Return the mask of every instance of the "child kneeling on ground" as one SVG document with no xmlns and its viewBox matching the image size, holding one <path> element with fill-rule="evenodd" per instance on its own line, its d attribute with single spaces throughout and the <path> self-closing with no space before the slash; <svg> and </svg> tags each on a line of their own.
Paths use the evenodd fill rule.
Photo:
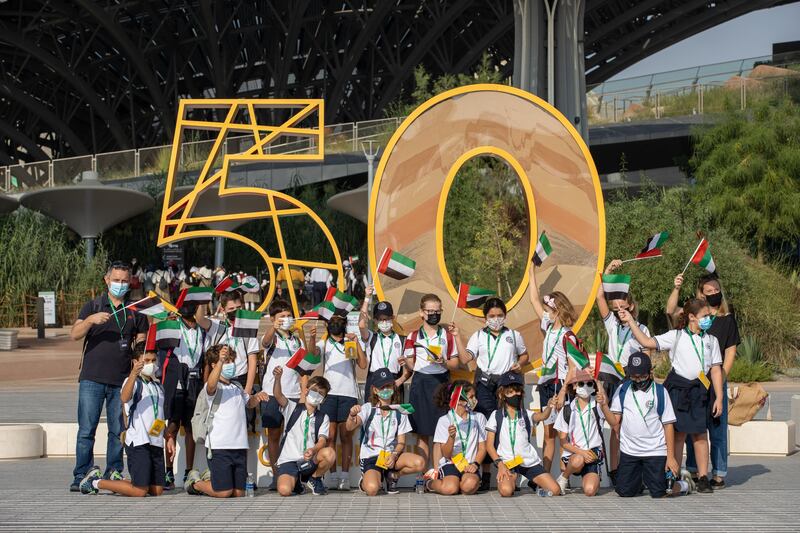
<svg viewBox="0 0 800 533">
<path fill-rule="evenodd" d="M 301 391 L 301 396 L 298 403 L 288 399 L 282 394 L 281 377 L 284 370 L 280 365 L 273 369 L 275 380 L 273 395 L 281 408 L 286 425 L 279 447 L 277 466 L 277 491 L 282 496 L 304 493 L 307 486 L 314 495 L 323 495 L 327 493 L 323 480 L 323 476 L 335 462 L 335 453 L 333 448 L 327 446 L 330 428 L 329 416 L 320 412 L 319 408 L 330 390 L 330 383 L 321 376 L 312 377 L 308 382 L 305 392 Z"/>
<path fill-rule="evenodd" d="M 185 487 L 187 492 L 194 495 L 201 494 L 219 498 L 244 497 L 247 474 L 247 453 L 249 446 L 247 430 L 247 418 L 246 409 L 255 407 L 259 402 L 268 400 L 266 393 L 260 392 L 251 396 L 244 391 L 241 384 L 236 380 L 236 353 L 226 345 L 215 345 L 206 352 L 206 358 L 212 369 L 204 389 L 197 402 L 207 401 L 209 408 L 209 413 L 213 415 L 213 422 L 205 438 L 205 445 L 209 453 L 209 470 L 201 477 L 197 470 L 189 471 Z"/>
<path fill-rule="evenodd" d="M 528 484 L 533 490 L 537 486 L 556 495 L 560 494 L 559 486 L 549 473 L 545 471 L 540 457 L 535 447 L 531 442 L 532 427 L 539 422 L 545 420 L 550 416 L 555 397 L 551 398 L 548 404 L 541 413 L 535 414 L 523 406 L 524 386 L 522 375 L 514 372 L 507 372 L 501 376 L 498 389 L 498 409 L 491 414 L 486 424 L 487 436 L 487 450 L 498 470 L 497 479 L 499 494 L 504 497 L 512 497 L 515 491 L 517 476 L 521 475 L 528 479 Z"/>
<path fill-rule="evenodd" d="M 161 496 L 165 481 L 164 442 L 163 432 L 166 424 L 163 419 L 164 395 L 162 387 L 155 379 L 157 355 L 154 349 L 145 351 L 145 343 L 141 342 L 134 348 L 132 369 L 122 386 L 120 397 L 128 422 L 124 436 L 125 448 L 131 480 L 103 480 L 100 468 L 95 466 L 89 471 L 80 484 L 80 489 L 83 494 L 98 494 L 98 488 L 131 497 Z M 171 459 L 175 453 L 174 441 L 169 441 L 167 451 Z"/>
</svg>

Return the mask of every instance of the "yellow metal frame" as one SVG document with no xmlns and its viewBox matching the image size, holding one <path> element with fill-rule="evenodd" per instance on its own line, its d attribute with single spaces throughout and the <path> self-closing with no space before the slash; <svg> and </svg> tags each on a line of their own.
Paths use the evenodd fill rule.
<svg viewBox="0 0 800 533">
<path fill-rule="evenodd" d="M 336 270 L 340 281 L 344 279 L 341 256 L 337 245 L 329 229 L 317 214 L 304 204 L 289 195 L 276 191 L 254 187 L 228 187 L 229 170 L 232 163 L 276 161 L 322 161 L 324 157 L 324 100 L 318 99 L 181 99 L 170 159 L 157 244 L 161 246 L 171 243 L 198 237 L 222 237 L 236 240 L 254 249 L 264 260 L 271 281 L 269 291 L 257 310 L 263 311 L 274 296 L 276 288 L 275 277 L 275 265 L 281 265 L 288 273 L 291 266 L 312 268 L 318 267 Z M 280 221 L 281 217 L 302 214 L 310 216 L 325 234 L 335 258 L 335 263 L 329 263 L 291 259 L 287 258 Z M 200 129 L 218 132 L 210 152 L 192 191 L 173 204 L 172 197 L 178 171 L 182 137 L 185 129 Z M 219 197 L 242 195 L 264 197 L 267 210 L 197 217 L 193 216 L 199 195 L 219 182 Z M 238 233 L 218 230 L 187 230 L 187 225 L 257 219 L 272 218 L 280 256 L 273 259 L 258 243 Z M 263 150 L 282 134 L 305 136 L 316 140 L 317 152 L 308 154 L 268 154 Z M 212 173 L 212 166 L 230 132 L 252 133 L 255 143 L 242 154 L 225 154 L 220 169 Z M 298 109 L 288 120 L 277 126 L 258 125 L 256 108 Z M 186 111 L 198 108 L 227 110 L 223 122 L 186 120 Z M 290 300 L 296 316 L 299 312 L 292 276 L 286 275 Z M 317 125 L 313 128 L 296 127 L 297 123 L 317 112 Z M 234 122 L 239 110 L 246 110 L 249 123 Z M 288 203 L 291 208 L 277 209 L 276 197 Z"/>
</svg>

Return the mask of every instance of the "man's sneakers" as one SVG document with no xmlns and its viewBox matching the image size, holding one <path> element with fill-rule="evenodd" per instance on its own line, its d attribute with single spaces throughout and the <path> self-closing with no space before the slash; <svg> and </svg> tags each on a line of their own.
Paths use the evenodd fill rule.
<svg viewBox="0 0 800 533">
<path fill-rule="evenodd" d="M 98 489 L 93 486 L 93 481 L 102 479 L 102 474 L 100 468 L 94 465 L 81 481 L 79 485 L 79 489 L 82 494 L 98 494 Z"/>
<path fill-rule="evenodd" d="M 697 493 L 704 494 L 709 494 L 713 493 L 713 489 L 709 481 L 707 476 L 700 476 L 696 484 L 696 489 Z"/>
<path fill-rule="evenodd" d="M 301 495 L 305 493 L 305 487 L 301 480 L 299 476 L 296 479 L 296 481 L 295 486 L 293 490 L 293 493 L 297 495 Z"/>
<path fill-rule="evenodd" d="M 686 494 L 688 495 L 696 491 L 696 483 L 692 477 L 691 473 L 686 470 L 682 470 L 680 478 L 681 480 L 687 483 L 688 487 Z"/>
<path fill-rule="evenodd" d="M 563 475 L 559 475 L 559 476 L 556 481 L 559 486 L 562 495 L 566 494 L 569 486 L 569 480 L 565 477 Z"/>
<path fill-rule="evenodd" d="M 312 477 L 306 482 L 306 487 L 311 490 L 313 495 L 326 495 L 328 491 L 327 490 L 323 481 L 323 477 Z"/>
<path fill-rule="evenodd" d="M 387 494 L 398 494 L 399 490 L 397 486 L 398 482 L 398 477 L 396 472 L 392 471 L 388 471 L 385 475 L 386 483 L 386 490 Z"/>
<path fill-rule="evenodd" d="M 175 479 L 173 470 L 167 469 L 165 475 L 165 481 L 164 490 L 169 491 L 174 490 L 175 486 Z"/>
<path fill-rule="evenodd" d="M 202 493 L 195 489 L 194 486 L 196 482 L 201 481 L 201 476 L 198 470 L 193 469 L 188 472 L 185 479 L 184 484 L 184 489 L 188 494 L 195 495 L 199 495 Z"/>
</svg>

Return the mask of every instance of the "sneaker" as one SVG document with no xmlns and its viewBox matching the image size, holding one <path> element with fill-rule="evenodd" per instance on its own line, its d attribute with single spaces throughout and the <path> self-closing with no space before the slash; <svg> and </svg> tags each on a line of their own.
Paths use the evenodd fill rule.
<svg viewBox="0 0 800 533">
<path fill-rule="evenodd" d="M 193 469 L 187 473 L 186 478 L 184 482 L 184 490 L 188 493 L 192 495 L 199 495 L 202 493 L 194 488 L 194 484 L 202 479 L 200 473 L 196 470 Z"/>
<path fill-rule="evenodd" d="M 424 492 L 427 493 L 432 493 L 433 491 L 431 488 L 431 484 L 433 480 L 434 479 L 426 479 L 424 482 Z"/>
<path fill-rule="evenodd" d="M 70 493 L 71 492 L 80 492 L 80 483 L 81 479 L 74 479 L 69 488 Z"/>
<path fill-rule="evenodd" d="M 385 476 L 386 480 L 386 490 L 387 494 L 398 494 L 399 490 L 397 486 L 398 480 L 397 474 L 392 471 L 388 471 Z"/>
<path fill-rule="evenodd" d="M 710 484 L 713 489 L 722 489 L 726 487 L 725 483 L 724 478 L 719 480 L 713 478 L 710 480 Z"/>
<path fill-rule="evenodd" d="M 109 472 L 107 472 L 105 476 L 103 476 L 105 479 L 115 481 L 119 481 L 124 479 L 123 475 L 117 470 L 112 470 Z"/>
<path fill-rule="evenodd" d="M 338 478 L 337 489 L 339 491 L 350 491 L 351 487 L 350 486 L 350 479 L 348 474 L 344 473 Z"/>
<path fill-rule="evenodd" d="M 305 493 L 305 487 L 301 481 L 299 477 L 296 480 L 295 486 L 293 490 L 293 493 L 297 495 L 301 495 Z"/>
<path fill-rule="evenodd" d="M 698 480 L 696 484 L 696 489 L 697 493 L 704 494 L 709 494 L 713 493 L 713 489 L 707 477 L 708 476 L 701 476 Z"/>
<path fill-rule="evenodd" d="M 210 469 L 206 468 L 200 475 L 201 480 L 206 481 L 211 481 L 211 474 Z"/>
<path fill-rule="evenodd" d="M 164 490 L 169 491 L 175 489 L 175 481 L 174 474 L 172 470 L 167 470 L 165 474 L 165 481 Z"/>
<path fill-rule="evenodd" d="M 79 485 L 79 489 L 82 494 L 97 494 L 98 490 L 94 487 L 92 482 L 102 478 L 101 470 L 97 466 L 93 466 L 83 479 L 81 481 Z"/>
<path fill-rule="evenodd" d="M 687 495 L 691 494 L 691 493 L 696 491 L 696 484 L 694 480 L 689 472 L 684 469 L 681 473 L 680 479 L 686 482 L 688 486 Z"/>
<path fill-rule="evenodd" d="M 538 485 L 532 480 L 528 480 L 527 485 L 533 492 L 536 492 L 538 488 Z M 518 486 L 516 490 L 520 490 Z"/>
<path fill-rule="evenodd" d="M 305 486 L 310 490 L 311 490 L 313 495 L 326 495 L 328 491 L 323 481 L 322 477 L 312 477 L 306 482 Z"/>
<path fill-rule="evenodd" d="M 480 493 L 488 492 L 490 490 L 491 478 L 491 474 L 487 473 L 483 473 L 481 477 L 481 482 L 477 492 Z"/>
<path fill-rule="evenodd" d="M 566 494 L 568 487 L 568 479 L 566 478 L 562 475 L 560 475 L 556 480 L 561 492 L 561 494 Z"/>
</svg>

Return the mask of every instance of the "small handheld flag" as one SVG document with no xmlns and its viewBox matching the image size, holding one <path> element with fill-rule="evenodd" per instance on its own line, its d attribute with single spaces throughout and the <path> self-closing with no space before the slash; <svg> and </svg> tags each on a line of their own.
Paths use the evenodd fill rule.
<svg viewBox="0 0 800 533">
<path fill-rule="evenodd" d="M 457 408 L 459 399 L 460 399 L 462 392 L 462 386 L 456 386 L 452 392 L 450 398 L 449 407 L 452 411 Z"/>
<path fill-rule="evenodd" d="M 214 291 L 217 293 L 229 292 L 237 289 L 241 286 L 234 278 L 235 275 L 231 275 L 226 277 L 215 287 Z"/>
<path fill-rule="evenodd" d="M 716 268 L 715 264 L 710 251 L 710 243 L 703 237 L 690 261 L 691 262 L 706 269 L 710 273 L 715 272 Z"/>
<path fill-rule="evenodd" d="M 409 415 L 416 413 L 414 408 L 411 404 L 405 403 L 407 404 L 391 404 L 387 406 L 381 406 L 381 409 L 385 409 L 397 411 L 402 414 Z"/>
<path fill-rule="evenodd" d="M 177 313 L 177 308 L 164 301 L 152 291 L 150 291 L 147 297 L 132 303 L 125 308 L 145 315 L 152 316 L 164 312 L 170 312 Z"/>
<path fill-rule="evenodd" d="M 175 308 L 179 308 L 186 302 L 193 302 L 199 304 L 203 304 L 210 303 L 213 295 L 214 289 L 210 287 L 189 287 L 182 290 L 175 304 Z"/>
<path fill-rule="evenodd" d="M 358 300 L 354 297 L 353 297 L 341 291 L 337 291 L 331 300 L 336 310 L 342 310 L 345 312 L 349 312 L 353 310 L 358 304 Z"/>
<path fill-rule="evenodd" d="M 321 357 L 311 352 L 307 352 L 305 348 L 300 347 L 286 363 L 286 367 L 293 369 L 302 374 L 310 374 L 318 367 L 321 362 Z"/>
<path fill-rule="evenodd" d="M 573 342 L 573 340 L 567 337 L 566 342 L 567 353 L 568 357 L 572 359 L 579 369 L 583 369 L 589 366 L 589 358 L 585 351 Z"/>
<path fill-rule="evenodd" d="M 179 320 L 164 320 L 156 324 L 156 344 L 159 349 L 168 349 L 177 347 L 180 343 L 181 337 L 181 328 Z"/>
<path fill-rule="evenodd" d="M 152 352 L 156 351 L 156 346 L 157 324 L 153 323 L 149 326 L 146 339 L 145 350 L 147 352 Z"/>
<path fill-rule="evenodd" d="M 399 280 L 407 279 L 415 273 L 416 265 L 415 261 L 387 247 L 381 257 L 378 267 L 378 272 L 394 279 Z"/>
<path fill-rule="evenodd" d="M 550 243 L 544 231 L 540 235 L 534 255 L 532 260 L 537 267 L 542 265 L 544 261 L 552 252 L 552 248 Z"/>
<path fill-rule="evenodd" d="M 495 295 L 495 292 L 466 284 L 462 283 L 459 286 L 457 308 L 480 308 L 486 301 L 490 297 Z"/>
<path fill-rule="evenodd" d="M 259 324 L 262 314 L 258 311 L 251 311 L 240 309 L 236 311 L 234 324 L 230 336 L 238 338 L 253 338 L 257 337 Z"/>
<path fill-rule="evenodd" d="M 666 230 L 650 237 L 645 245 L 640 252 L 640 253 L 635 256 L 635 259 L 644 259 L 644 258 L 661 256 L 661 248 L 665 242 L 669 239 L 669 234 Z"/>
<path fill-rule="evenodd" d="M 620 363 L 614 361 L 609 357 L 598 350 L 595 357 L 594 378 L 597 379 L 600 373 L 618 377 L 620 379 L 624 379 L 625 377 L 624 369 Z"/>
<path fill-rule="evenodd" d="M 613 274 L 602 276 L 602 285 L 606 300 L 622 300 L 626 299 L 629 293 L 630 279 L 630 275 Z"/>
<path fill-rule="evenodd" d="M 338 290 L 336 287 L 329 287 L 327 291 L 323 301 L 332 301 Z"/>
</svg>

